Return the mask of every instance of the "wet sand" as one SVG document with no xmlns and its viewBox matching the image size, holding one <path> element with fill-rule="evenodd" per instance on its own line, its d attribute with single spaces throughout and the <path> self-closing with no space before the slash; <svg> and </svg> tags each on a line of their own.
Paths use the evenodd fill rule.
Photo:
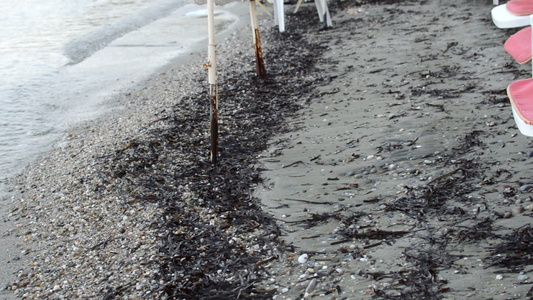
<svg viewBox="0 0 533 300">
<path fill-rule="evenodd" d="M 264 185 L 256 194 L 284 228 L 284 240 L 297 248 L 294 258 L 307 253 L 309 261 L 304 264 L 293 262 L 294 270 L 275 279 L 289 291 L 278 299 L 302 297 L 313 278 L 317 280 L 313 295 L 337 295 L 341 299 L 383 298 L 388 299 L 522 299 L 531 296 L 531 265 L 530 238 L 511 260 L 498 259 L 510 254 L 501 253 L 512 231 L 520 228 L 530 232 L 532 202 L 529 186 L 531 182 L 531 140 L 517 131 L 505 92 L 507 85 L 518 78 L 528 78 L 531 64 L 518 65 L 504 51 L 503 44 L 509 33 L 494 26 L 490 18 L 491 5 L 485 1 L 470 2 L 419 1 L 341 8 L 334 17 L 335 28 L 312 37 L 330 47 L 319 67 L 332 78 L 330 83 L 318 87 L 317 98 L 288 123 L 297 129 L 277 136 L 261 157 Z"/>
<path fill-rule="evenodd" d="M 221 166 L 213 168 L 207 161 L 207 129 L 193 123 L 207 114 L 198 101 L 205 74 L 188 71 L 191 65 L 170 67 L 125 101 L 125 115 L 109 119 L 120 123 L 106 132 L 89 125 L 66 139 L 65 144 L 14 182 L 13 206 L 18 207 L 8 219 L 21 224 L 15 233 L 23 250 L 31 239 L 39 245 L 24 255 L 32 262 L 3 293 L 62 296 L 203 298 L 212 295 L 253 299 L 371 299 L 522 299 L 531 297 L 531 217 L 530 142 L 515 126 L 505 89 L 511 81 L 530 76 L 530 65 L 518 65 L 503 51 L 503 43 L 512 31 L 496 29 L 490 18 L 491 3 L 484 1 L 449 2 L 434 0 L 331 5 L 335 27 L 321 32 L 313 5 L 305 5 L 296 16 L 288 16 L 287 34 L 278 34 L 263 14 L 263 49 L 269 77 L 262 80 L 254 76 L 252 50 L 239 50 L 234 44 L 245 45 L 247 29 L 236 30 L 219 48 L 223 56 L 248 57 L 242 60 L 223 60 L 221 97 L 231 103 L 222 111 Z M 95 215 L 99 225 L 80 225 L 79 216 Z M 86 268 L 61 268 L 72 261 Z M 106 274 L 89 269 L 107 264 Z M 190 56 L 193 63 L 202 61 L 202 55 Z M 39 233 L 38 225 L 50 230 L 49 234 Z M 78 234 L 95 237 L 80 242 Z M 129 277 L 128 272 L 142 272 L 142 276 Z M 64 222 L 45 219 L 57 217 L 58 211 Z"/>
</svg>

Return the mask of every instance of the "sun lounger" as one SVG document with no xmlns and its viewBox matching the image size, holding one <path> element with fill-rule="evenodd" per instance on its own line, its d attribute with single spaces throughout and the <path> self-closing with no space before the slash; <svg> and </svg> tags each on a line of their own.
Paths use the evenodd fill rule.
<svg viewBox="0 0 533 300">
<path fill-rule="evenodd" d="M 533 78 L 516 80 L 510 84 L 507 89 L 507 93 L 511 103 L 514 120 L 521 134 L 533 137 Z M 511 28 L 533 25 L 533 0 L 512 0 L 505 4 L 496 6 L 492 9 L 491 14 L 494 24 L 499 28 Z M 506 42 L 504 46 L 505 50 L 518 62 L 522 64 L 531 60 L 532 54 L 533 37 L 531 26 L 529 26 L 519 31 L 510 37 Z"/>
<path fill-rule="evenodd" d="M 510 84 L 507 89 L 507 93 L 511 103 L 514 119 L 520 132 L 524 135 L 529 136 L 533 136 L 533 78 L 528 79 L 524 79 L 516 81 Z"/>
<path fill-rule="evenodd" d="M 512 82 L 507 89 L 507 93 L 511 103 L 514 119 L 520 132 L 524 135 L 529 136 L 533 136 L 533 78 L 523 79 Z M 516 60 L 520 63 L 524 63 L 531 59 L 532 55 L 532 50 L 533 38 L 531 26 L 521 30 L 509 38 L 505 44 L 505 50 Z M 527 16 L 530 24 L 533 24 L 533 15 Z"/>
</svg>

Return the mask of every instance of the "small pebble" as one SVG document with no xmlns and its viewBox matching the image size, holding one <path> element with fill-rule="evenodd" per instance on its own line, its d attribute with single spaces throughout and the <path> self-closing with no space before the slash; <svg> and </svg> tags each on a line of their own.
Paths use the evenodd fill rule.
<svg viewBox="0 0 533 300">
<path fill-rule="evenodd" d="M 533 189 L 533 185 L 531 184 L 526 184 L 519 187 L 520 191 L 524 192 L 528 192 L 532 190 Z"/>
<path fill-rule="evenodd" d="M 525 209 L 521 206 L 517 207 L 514 207 L 512 210 L 513 214 L 519 214 L 523 213 Z"/>
<path fill-rule="evenodd" d="M 496 280 L 503 280 L 504 276 L 503 278 L 503 275 L 499 274 L 496 276 Z"/>
</svg>

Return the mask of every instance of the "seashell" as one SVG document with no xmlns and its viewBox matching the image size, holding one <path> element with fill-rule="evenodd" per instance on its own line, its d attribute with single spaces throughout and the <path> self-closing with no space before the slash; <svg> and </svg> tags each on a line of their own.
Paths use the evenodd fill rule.
<svg viewBox="0 0 533 300">
<path fill-rule="evenodd" d="M 308 254 L 303 254 L 298 257 L 298 262 L 301 264 L 305 264 L 308 260 L 309 257 Z"/>
<path fill-rule="evenodd" d="M 316 286 L 317 282 L 317 279 L 315 278 L 313 278 L 308 285 L 305 291 L 306 294 L 311 294 L 314 290 Z"/>
<path fill-rule="evenodd" d="M 524 281 L 528 279 L 529 278 L 528 275 L 523 274 L 519 274 L 521 275 L 518 275 L 517 279 L 521 281 Z"/>
</svg>

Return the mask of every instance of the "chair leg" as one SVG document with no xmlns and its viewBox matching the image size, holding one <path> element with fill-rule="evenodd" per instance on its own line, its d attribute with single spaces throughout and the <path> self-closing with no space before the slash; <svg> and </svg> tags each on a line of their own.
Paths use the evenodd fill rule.
<svg viewBox="0 0 533 300">
<path fill-rule="evenodd" d="M 304 0 L 298 0 L 297 4 L 294 11 L 293 12 L 294 14 L 297 13 L 297 12 L 303 1 Z"/>
<path fill-rule="evenodd" d="M 280 33 L 285 31 L 284 12 L 284 0 L 275 0 L 274 6 L 275 24 L 278 25 Z"/>
<path fill-rule="evenodd" d="M 276 6 L 278 9 L 278 20 L 279 32 L 285 32 L 285 10 L 283 7 L 283 0 L 276 0 Z"/>
<path fill-rule="evenodd" d="M 332 23 L 331 17 L 328 9 L 326 0 L 315 0 L 315 3 L 319 17 L 320 21 L 324 24 L 324 28 L 331 27 L 333 26 Z"/>
</svg>

